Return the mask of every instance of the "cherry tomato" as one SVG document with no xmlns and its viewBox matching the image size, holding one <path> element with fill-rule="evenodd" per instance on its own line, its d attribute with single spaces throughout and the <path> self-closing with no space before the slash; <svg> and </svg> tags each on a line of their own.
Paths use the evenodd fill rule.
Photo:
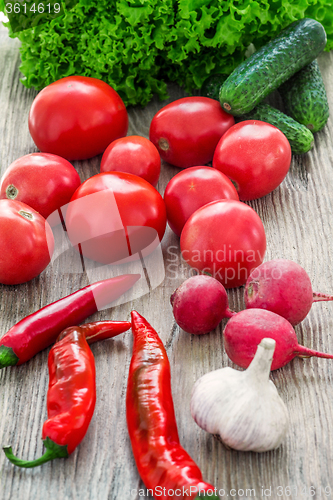
<svg viewBox="0 0 333 500">
<path fill-rule="evenodd" d="M 71 243 L 75 246 L 80 244 L 82 252 L 84 256 L 104 264 L 113 263 L 132 257 L 136 259 L 151 252 L 161 242 L 166 226 L 166 212 L 163 199 L 156 189 L 145 180 L 133 174 L 118 172 L 105 172 L 96 175 L 85 181 L 75 192 L 69 204 L 66 216 L 66 226 Z"/>
<path fill-rule="evenodd" d="M 101 161 L 100 172 L 113 171 L 120 171 L 134 174 L 146 180 L 155 187 L 156 186 L 160 175 L 161 161 L 159 153 L 153 143 L 144 137 L 138 136 L 127 136 L 113 141 L 107 148 L 104 153 Z"/>
<path fill-rule="evenodd" d="M 150 139 L 157 148 L 162 159 L 177 167 L 184 168 L 197 165 L 203 165 L 211 161 L 217 144 L 222 135 L 235 123 L 233 116 L 225 112 L 218 101 L 205 97 L 193 96 L 179 99 L 165 106 L 156 113 L 151 122 L 149 134 Z"/>
<path fill-rule="evenodd" d="M 221 138 L 214 153 L 213 166 L 225 174 L 234 181 L 241 200 L 250 200 L 262 197 L 274 190 L 284 179 L 289 169 L 291 161 L 291 150 L 289 142 L 284 134 L 274 126 L 265 122 L 250 120 L 233 125 Z"/>
<path fill-rule="evenodd" d="M 203 273 L 209 274 L 220 281 L 226 288 L 238 287 L 245 283 L 252 270 L 262 263 L 266 248 L 266 242 L 265 231 L 261 219 L 253 209 L 244 203 L 233 200 L 218 200 L 205 205 L 192 214 L 186 223 L 181 234 L 180 243 L 183 258 L 193 267 Z"/>
<path fill-rule="evenodd" d="M 46 153 L 33 153 L 22 157 L 16 160 L 9 166 L 1 180 L 0 195 L 1 199 L 10 199 L 24 202 L 38 212 L 45 218 L 47 218 L 60 207 L 66 204 L 70 201 L 72 195 L 81 183 L 80 177 L 74 167 L 66 160 L 58 156 Z M 51 217 L 48 221 L 52 227 L 59 221 L 59 217 Z"/>
<path fill-rule="evenodd" d="M 70 76 L 59 80 L 45 87 L 37 96 L 33 102 L 30 110 L 28 123 L 31 135 L 36 145 L 41 151 L 55 154 L 70 160 L 80 160 L 90 158 L 103 152 L 112 141 L 126 135 L 128 127 L 128 116 L 124 103 L 115 90 L 106 83 L 95 78 L 79 76 Z"/>
<path fill-rule="evenodd" d="M 41 273 L 49 263 L 53 253 L 54 247 L 54 240 L 52 231 L 49 224 L 40 214 L 24 203 L 13 200 L 0 200 L 0 283 L 8 285 L 20 284 L 29 281 Z"/>
<path fill-rule="evenodd" d="M 209 167 L 202 166 L 186 168 L 177 174 L 168 182 L 164 195 L 164 199 L 166 206 L 168 223 L 173 231 L 179 236 L 187 220 L 195 211 L 209 202 L 221 199 L 230 199 L 239 200 L 237 192 L 231 181 L 223 174 L 217 170 Z"/>
</svg>

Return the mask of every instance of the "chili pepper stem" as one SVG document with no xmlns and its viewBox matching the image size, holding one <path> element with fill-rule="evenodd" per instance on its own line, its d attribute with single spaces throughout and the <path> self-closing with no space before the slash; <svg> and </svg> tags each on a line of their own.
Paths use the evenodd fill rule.
<svg viewBox="0 0 333 500">
<path fill-rule="evenodd" d="M 0 369 L 1 369 L 8 366 L 15 366 L 18 362 L 19 361 L 19 357 L 15 354 L 12 348 L 2 345 L 0 347 Z"/>
<path fill-rule="evenodd" d="M 17 466 L 25 468 L 32 468 L 40 465 L 48 461 L 52 460 L 56 458 L 68 458 L 67 446 L 62 446 L 55 443 L 49 438 L 47 437 L 43 442 L 47 450 L 41 457 L 35 460 L 30 461 L 26 461 L 18 458 L 14 455 L 10 446 L 3 447 L 3 450 L 10 462 Z"/>
</svg>

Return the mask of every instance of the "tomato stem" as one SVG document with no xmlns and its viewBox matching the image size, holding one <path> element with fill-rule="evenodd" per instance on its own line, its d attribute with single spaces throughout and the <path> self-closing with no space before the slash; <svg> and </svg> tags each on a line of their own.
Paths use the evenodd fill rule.
<svg viewBox="0 0 333 500">
<path fill-rule="evenodd" d="M 32 213 L 31 212 L 27 212 L 23 210 L 20 210 L 18 213 L 23 217 L 26 219 L 30 220 L 34 220 L 32 219 L 34 218 Z"/>
<path fill-rule="evenodd" d="M 12 200 L 16 198 L 18 194 L 18 189 L 12 184 L 11 184 L 7 186 L 6 191 L 6 195 L 8 199 L 12 199 Z"/>
<path fill-rule="evenodd" d="M 158 146 L 164 151 L 168 151 L 169 149 L 169 143 L 167 139 L 162 137 L 163 138 L 160 138 L 158 142 Z"/>
</svg>

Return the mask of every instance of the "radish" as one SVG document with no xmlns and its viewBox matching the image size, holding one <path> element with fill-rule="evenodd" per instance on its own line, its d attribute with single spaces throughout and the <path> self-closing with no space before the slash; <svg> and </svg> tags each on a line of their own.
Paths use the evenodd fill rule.
<svg viewBox="0 0 333 500">
<path fill-rule="evenodd" d="M 228 322 L 224 331 L 224 343 L 225 349 L 230 359 L 240 367 L 247 368 L 251 362 L 262 339 L 267 338 L 273 338 L 276 342 L 276 347 L 274 353 L 271 370 L 277 369 L 285 365 L 292 360 L 296 356 L 305 358 L 314 356 L 329 359 L 333 359 L 333 355 L 318 352 L 299 345 L 297 339 L 296 334 L 291 324 L 284 318 L 270 311 L 261 309 L 246 309 L 233 316 Z"/>
<path fill-rule="evenodd" d="M 298 264 L 292 261 L 284 259 L 276 259 L 264 263 L 257 267 L 250 275 L 246 283 L 245 290 L 245 300 L 246 308 L 255 308 L 266 309 L 276 313 L 288 320 L 293 325 L 300 323 L 306 316 L 310 310 L 313 302 L 333 300 L 333 296 L 313 292 L 310 279 L 305 270 Z"/>
<path fill-rule="evenodd" d="M 229 318 L 236 313 L 229 310 L 227 293 L 223 285 L 214 278 L 206 275 L 196 275 L 186 280 L 175 290 L 170 299 L 176 323 L 184 330 L 189 333 L 196 334 L 205 334 L 216 328 L 223 318 Z"/>
</svg>

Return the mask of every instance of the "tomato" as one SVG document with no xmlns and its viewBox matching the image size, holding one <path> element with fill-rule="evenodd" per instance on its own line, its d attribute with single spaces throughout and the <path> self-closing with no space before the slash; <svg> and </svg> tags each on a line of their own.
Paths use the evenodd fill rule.
<svg viewBox="0 0 333 500">
<path fill-rule="evenodd" d="M 90 158 L 103 152 L 112 141 L 126 135 L 128 128 L 128 116 L 124 103 L 115 90 L 106 83 L 94 78 L 79 76 L 70 76 L 59 80 L 45 87 L 37 96 L 33 102 L 29 114 L 29 130 L 36 145 L 41 151 L 55 154 L 70 160 L 80 160 Z"/>
<path fill-rule="evenodd" d="M 198 165 L 203 165 L 211 161 L 217 144 L 222 135 L 235 123 L 233 116 L 225 112 L 218 101 L 205 97 L 193 96 L 179 99 L 165 106 L 156 113 L 151 122 L 149 134 L 150 139 L 157 148 L 162 159 L 178 167 L 183 168 Z"/>
<path fill-rule="evenodd" d="M 222 172 L 235 182 L 240 200 L 250 200 L 262 197 L 274 190 L 284 179 L 289 169 L 291 161 L 291 150 L 289 142 L 284 134 L 274 126 L 265 122 L 250 120 L 233 125 L 221 138 L 214 153 L 213 166 Z"/>
<path fill-rule="evenodd" d="M 84 256 L 104 264 L 113 263 L 132 257 L 136 259 L 151 252 L 161 242 L 166 226 L 166 212 L 163 199 L 156 189 L 145 180 L 132 174 L 119 172 L 105 172 L 96 175 L 85 181 L 75 192 L 69 204 L 66 216 L 66 226 L 71 243 L 75 246 L 80 245 Z"/>
<path fill-rule="evenodd" d="M 217 170 L 209 167 L 202 166 L 186 168 L 177 174 L 168 182 L 164 195 L 164 199 L 166 206 L 168 223 L 173 231 L 179 236 L 188 218 L 199 208 L 212 201 L 222 199 L 230 199 L 239 200 L 237 192 L 231 181 L 223 174 Z"/>
<path fill-rule="evenodd" d="M 54 247 L 54 240 L 52 231 L 47 221 L 39 214 L 29 206 L 21 202 L 13 200 L 0 200 L 0 283 L 8 285 L 20 284 L 29 281 L 41 273 L 49 263 L 53 253 Z"/>
<path fill-rule="evenodd" d="M 59 208 L 69 202 L 74 192 L 81 183 L 80 177 L 73 166 L 66 160 L 58 156 L 46 153 L 33 153 L 24 156 L 16 160 L 9 166 L 1 180 L 0 193 L 0 199 L 14 199 L 25 203 L 41 214 L 46 219 Z M 59 221 L 59 217 L 54 217 L 47 221 L 53 226 Z"/>
<path fill-rule="evenodd" d="M 156 186 L 160 175 L 161 161 L 159 153 L 153 143 L 144 137 L 134 135 L 121 138 L 114 141 L 108 146 L 104 153 L 101 161 L 100 172 L 113 171 L 120 171 L 134 174 L 146 180 L 155 187 Z"/>
<path fill-rule="evenodd" d="M 220 281 L 227 288 L 237 287 L 244 284 L 252 270 L 262 263 L 266 248 L 266 240 L 265 231 L 261 219 L 253 209 L 244 203 L 234 200 L 218 200 L 205 205 L 192 214 L 186 223 L 181 234 L 180 243 L 183 258 L 194 268 L 203 273 L 209 274 Z"/>
</svg>

